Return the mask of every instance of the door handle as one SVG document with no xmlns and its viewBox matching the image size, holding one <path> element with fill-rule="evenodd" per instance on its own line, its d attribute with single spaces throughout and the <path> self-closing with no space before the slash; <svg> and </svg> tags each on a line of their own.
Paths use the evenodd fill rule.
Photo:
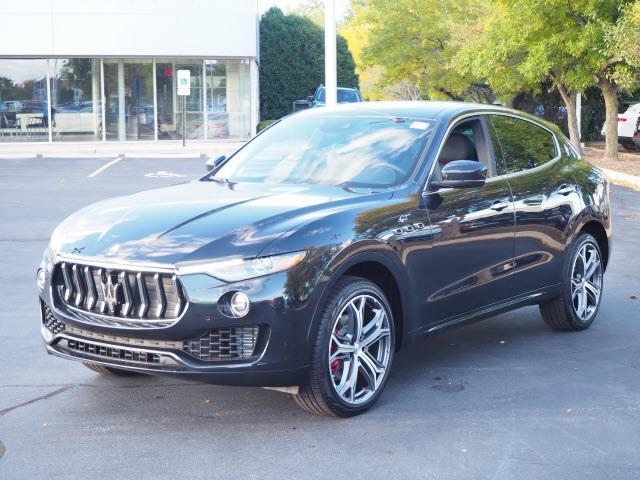
<svg viewBox="0 0 640 480">
<path fill-rule="evenodd" d="M 570 185 L 564 184 L 560 186 L 556 192 L 557 193 L 565 196 L 575 192 L 575 187 L 574 187 Z"/>
<path fill-rule="evenodd" d="M 511 205 L 511 203 L 510 202 L 502 201 L 498 200 L 492 204 L 490 208 L 495 211 L 499 211 L 503 210 Z"/>
</svg>

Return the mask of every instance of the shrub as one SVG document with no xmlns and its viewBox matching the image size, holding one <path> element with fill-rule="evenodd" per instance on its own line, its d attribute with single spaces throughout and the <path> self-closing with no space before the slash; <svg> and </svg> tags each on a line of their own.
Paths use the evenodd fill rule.
<svg viewBox="0 0 640 480">
<path fill-rule="evenodd" d="M 309 19 L 294 14 L 286 15 L 276 7 L 272 7 L 262 16 L 260 26 L 260 117 L 268 119 L 278 119 L 292 112 L 293 100 L 303 99 L 314 93 L 316 87 L 324 82 L 324 30 Z M 355 64 L 346 41 L 342 36 L 337 36 L 337 78 L 339 86 L 357 88 L 359 84 L 355 69 Z"/>
</svg>

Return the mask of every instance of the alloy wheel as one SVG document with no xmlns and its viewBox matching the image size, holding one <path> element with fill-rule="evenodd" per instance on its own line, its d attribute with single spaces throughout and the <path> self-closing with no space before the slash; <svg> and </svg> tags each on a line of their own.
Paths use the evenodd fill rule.
<svg viewBox="0 0 640 480">
<path fill-rule="evenodd" d="M 370 294 L 360 294 L 353 297 L 341 310 L 334 321 L 329 346 L 328 362 L 333 388 L 343 401 L 351 405 L 359 405 L 370 399 L 382 384 L 391 359 L 391 336 L 389 316 L 381 302 Z"/>
<path fill-rule="evenodd" d="M 587 242 L 581 246 L 575 258 L 573 263 L 571 285 L 571 297 L 574 310 L 576 315 L 581 322 L 587 322 L 596 311 L 600 302 L 602 286 L 602 265 L 599 253 L 597 248 L 592 242 Z"/>
</svg>

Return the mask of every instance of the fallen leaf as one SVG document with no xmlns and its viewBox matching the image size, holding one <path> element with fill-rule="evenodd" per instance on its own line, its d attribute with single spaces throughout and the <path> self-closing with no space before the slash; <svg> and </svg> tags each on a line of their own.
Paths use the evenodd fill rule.
<svg viewBox="0 0 640 480">
<path fill-rule="evenodd" d="M 573 411 L 571 410 L 573 409 L 570 408 L 566 409 L 566 411 L 567 413 L 571 413 Z"/>
<path fill-rule="evenodd" d="M 206 404 L 210 404 L 211 402 L 211 400 L 209 399 L 205 399 L 204 402 Z"/>
<path fill-rule="evenodd" d="M 498 343 L 503 344 L 505 344 L 508 343 L 504 340 L 502 340 Z"/>
<path fill-rule="evenodd" d="M 635 300 L 639 299 L 638 298 L 638 296 L 636 295 L 630 295 L 630 299 Z"/>
</svg>

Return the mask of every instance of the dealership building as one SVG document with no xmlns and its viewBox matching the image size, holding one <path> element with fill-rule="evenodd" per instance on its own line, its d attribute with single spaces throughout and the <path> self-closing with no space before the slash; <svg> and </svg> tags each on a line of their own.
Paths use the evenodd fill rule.
<svg viewBox="0 0 640 480">
<path fill-rule="evenodd" d="M 0 44 L 0 144 L 10 142 L 125 142 L 182 140 L 184 127 L 187 139 L 211 140 L 247 138 L 254 134 L 258 120 L 258 0 L 31 0 L 27 2 L 0 2 L 3 40 Z M 190 70 L 190 94 L 184 103 L 177 93 L 177 70 Z"/>
</svg>

